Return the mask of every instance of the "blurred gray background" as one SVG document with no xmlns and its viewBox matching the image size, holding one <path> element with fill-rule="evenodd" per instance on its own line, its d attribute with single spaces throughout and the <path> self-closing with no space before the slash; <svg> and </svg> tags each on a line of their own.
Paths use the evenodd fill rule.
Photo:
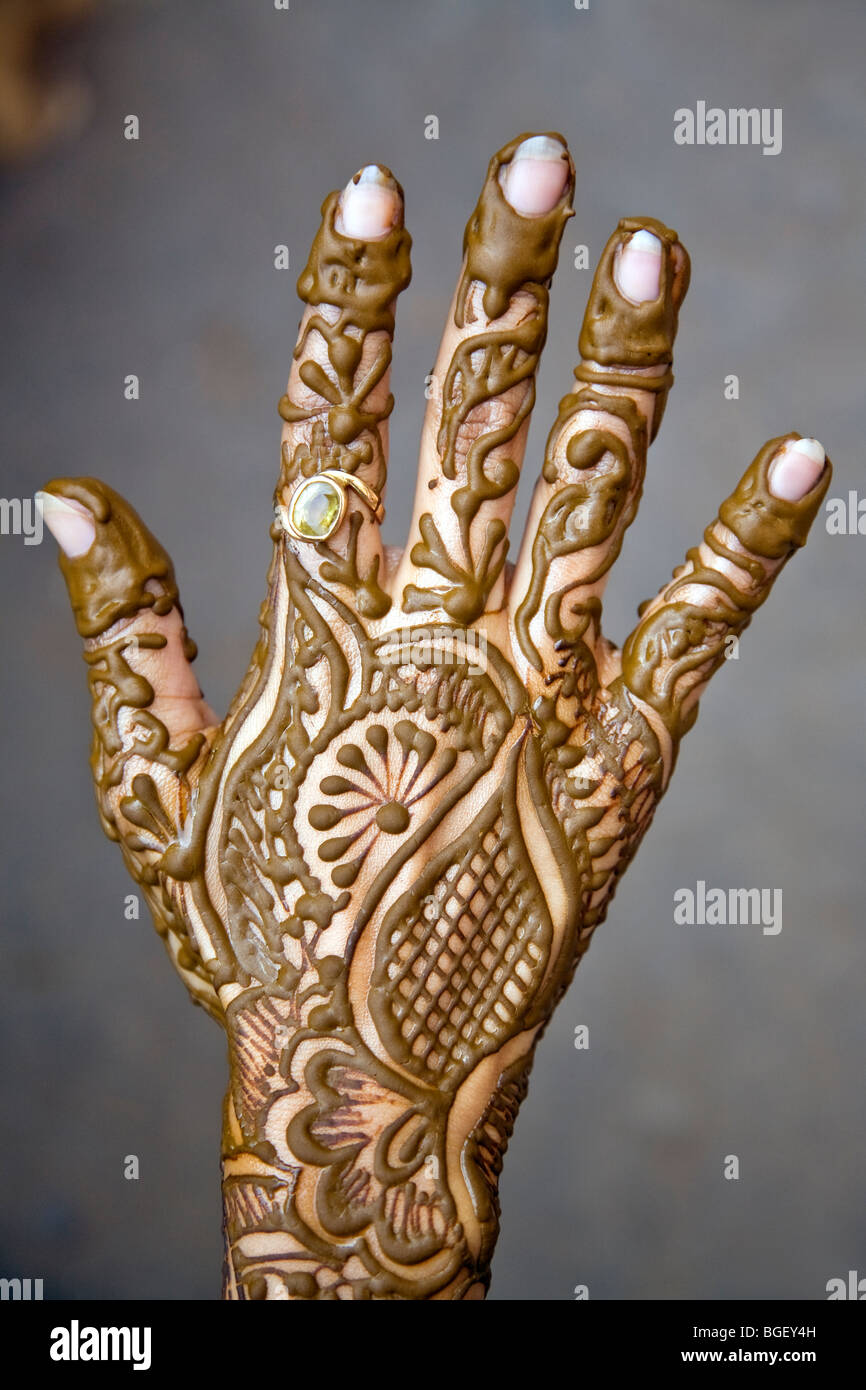
<svg viewBox="0 0 866 1390">
<path fill-rule="evenodd" d="M 682 314 L 673 390 L 639 514 L 605 603 L 609 636 L 624 639 L 639 601 L 667 579 L 765 439 L 793 428 L 821 438 L 836 466 L 831 497 L 863 490 L 865 11 L 858 1 L 591 0 L 585 13 L 566 0 L 407 4 L 382 0 L 292 0 L 289 12 L 246 0 L 106 0 L 62 57 L 90 81 L 91 117 L 79 135 L 0 177 L 2 312 L 2 496 L 27 497 L 55 473 L 100 475 L 128 497 L 174 557 L 204 691 L 223 710 L 248 662 L 264 583 L 282 393 L 299 315 L 295 291 L 325 194 L 371 159 L 389 164 L 405 187 L 415 275 L 397 318 L 388 541 L 401 544 L 409 514 L 425 383 L 459 265 L 462 232 L 493 151 L 522 130 L 560 129 L 578 163 L 577 215 L 567 227 L 514 535 L 518 534 L 549 425 L 569 384 L 591 271 L 574 269 L 574 246 L 586 243 L 592 267 L 620 216 L 651 213 L 677 228 L 693 259 L 692 286 Z M 864 1027 L 864 536 L 828 536 L 823 517 L 708 694 L 655 823 L 543 1044 L 505 1167 L 493 1299 L 569 1300 L 580 1283 L 594 1299 L 824 1298 L 827 1279 L 866 1269 Z M 89 714 L 83 663 L 49 533 L 40 547 L 2 535 L 2 1070 L 0 1112 L 0 1275 L 43 1278 L 46 1298 L 217 1298 L 221 1256 L 218 1154 L 226 1049 L 217 1027 L 189 1005 L 149 922 L 123 919 L 129 884 L 117 852 L 99 832 L 88 772 Z M 676 146 L 673 112 L 697 103 L 783 108 L 783 148 Z M 783 889 L 783 928 L 674 926 L 673 894 L 702 878 L 709 886 Z M 123 400 L 125 374 L 140 375 L 141 400 Z M 290 246 L 291 272 L 274 270 L 275 244 Z M 125 115 L 140 116 L 141 140 L 123 139 Z M 140 1181 L 123 1178 L 127 1154 L 140 1157 Z M 723 398 L 729 373 L 740 377 L 740 400 Z M 729 1154 L 740 1158 L 739 1181 L 722 1176 Z M 439 140 L 424 139 L 429 114 L 439 116 Z M 580 1024 L 589 1025 L 589 1050 L 573 1047 Z"/>
</svg>

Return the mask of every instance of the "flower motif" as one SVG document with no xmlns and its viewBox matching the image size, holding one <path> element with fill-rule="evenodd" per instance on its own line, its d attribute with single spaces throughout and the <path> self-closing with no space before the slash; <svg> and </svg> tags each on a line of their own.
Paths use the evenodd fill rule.
<svg viewBox="0 0 866 1390">
<path fill-rule="evenodd" d="M 401 720 L 391 729 L 375 723 L 366 730 L 364 740 L 343 745 L 335 759 L 348 775 L 326 775 L 320 782 L 320 793 L 331 800 L 311 806 L 308 818 L 313 829 L 326 832 L 340 826 L 342 833 L 321 843 L 318 853 L 323 862 L 336 864 L 330 875 L 335 886 L 346 889 L 353 884 L 369 852 L 380 835 L 402 836 L 410 827 L 413 807 L 453 770 L 459 753 L 453 748 L 438 749 L 434 736 L 407 720 Z"/>
</svg>

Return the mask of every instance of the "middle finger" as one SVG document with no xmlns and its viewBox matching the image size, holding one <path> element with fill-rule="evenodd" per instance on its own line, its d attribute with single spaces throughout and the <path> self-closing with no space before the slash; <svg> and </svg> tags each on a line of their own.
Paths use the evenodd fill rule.
<svg viewBox="0 0 866 1390">
<path fill-rule="evenodd" d="M 463 266 L 431 382 L 430 397 L 424 420 L 418 483 L 410 537 L 392 590 L 405 611 L 467 624 L 502 606 L 507 534 L 535 392 L 535 374 L 547 331 L 548 294 L 574 186 L 574 166 L 562 136 L 551 134 L 515 138 L 491 159 L 482 193 L 465 230 Z"/>
</svg>

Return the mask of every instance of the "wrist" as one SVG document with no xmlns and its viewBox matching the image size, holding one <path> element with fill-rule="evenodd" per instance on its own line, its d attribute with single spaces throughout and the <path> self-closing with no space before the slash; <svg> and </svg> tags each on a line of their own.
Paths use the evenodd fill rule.
<svg viewBox="0 0 866 1390">
<path fill-rule="evenodd" d="M 293 1036 L 279 1058 L 250 1067 L 243 1043 L 233 1044 L 232 1084 L 226 1100 L 222 1176 L 225 1248 L 224 1295 L 225 1299 L 356 1298 L 452 1299 L 484 1298 L 498 1227 L 498 1180 L 505 1148 L 526 1087 L 531 1055 L 527 1035 L 485 1060 L 454 1096 L 424 1095 L 412 1081 L 395 1091 L 396 1074 L 355 1044 L 351 1054 L 334 1038 L 325 1045 Z"/>
</svg>

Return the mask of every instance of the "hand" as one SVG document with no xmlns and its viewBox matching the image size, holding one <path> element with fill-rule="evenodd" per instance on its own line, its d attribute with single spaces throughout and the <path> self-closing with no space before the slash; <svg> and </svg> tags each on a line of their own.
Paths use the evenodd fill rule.
<svg viewBox="0 0 866 1390">
<path fill-rule="evenodd" d="M 42 495 L 44 518 L 57 537 L 93 693 L 93 768 L 103 829 L 118 842 L 190 994 L 227 1028 L 231 1069 L 224 1124 L 225 1296 L 232 1298 L 481 1298 L 498 1229 L 497 1179 L 538 1039 L 590 941 L 670 779 L 680 738 L 694 723 L 702 690 L 810 527 L 831 479 L 821 445 L 792 433 L 764 444 L 730 497 L 618 652 L 600 633 L 601 593 L 641 494 L 647 446 L 658 430 L 670 386 L 673 339 L 690 269 L 677 234 L 649 217 L 621 222 L 602 254 L 584 321 L 574 390 L 560 402 L 515 568 L 506 565 L 507 534 L 547 325 L 548 291 L 573 190 L 574 168 L 560 136 L 519 137 L 494 156 L 464 239 L 464 261 L 431 385 L 410 543 L 402 554 L 381 543 L 394 302 L 411 275 L 400 188 L 386 169 L 371 165 L 323 203 L 323 220 L 298 287 L 306 306 L 281 414 L 284 424 L 272 530 L 274 545 L 258 643 L 238 694 L 222 724 L 202 699 L 170 560 L 127 503 L 95 479 L 54 480 Z"/>
</svg>

